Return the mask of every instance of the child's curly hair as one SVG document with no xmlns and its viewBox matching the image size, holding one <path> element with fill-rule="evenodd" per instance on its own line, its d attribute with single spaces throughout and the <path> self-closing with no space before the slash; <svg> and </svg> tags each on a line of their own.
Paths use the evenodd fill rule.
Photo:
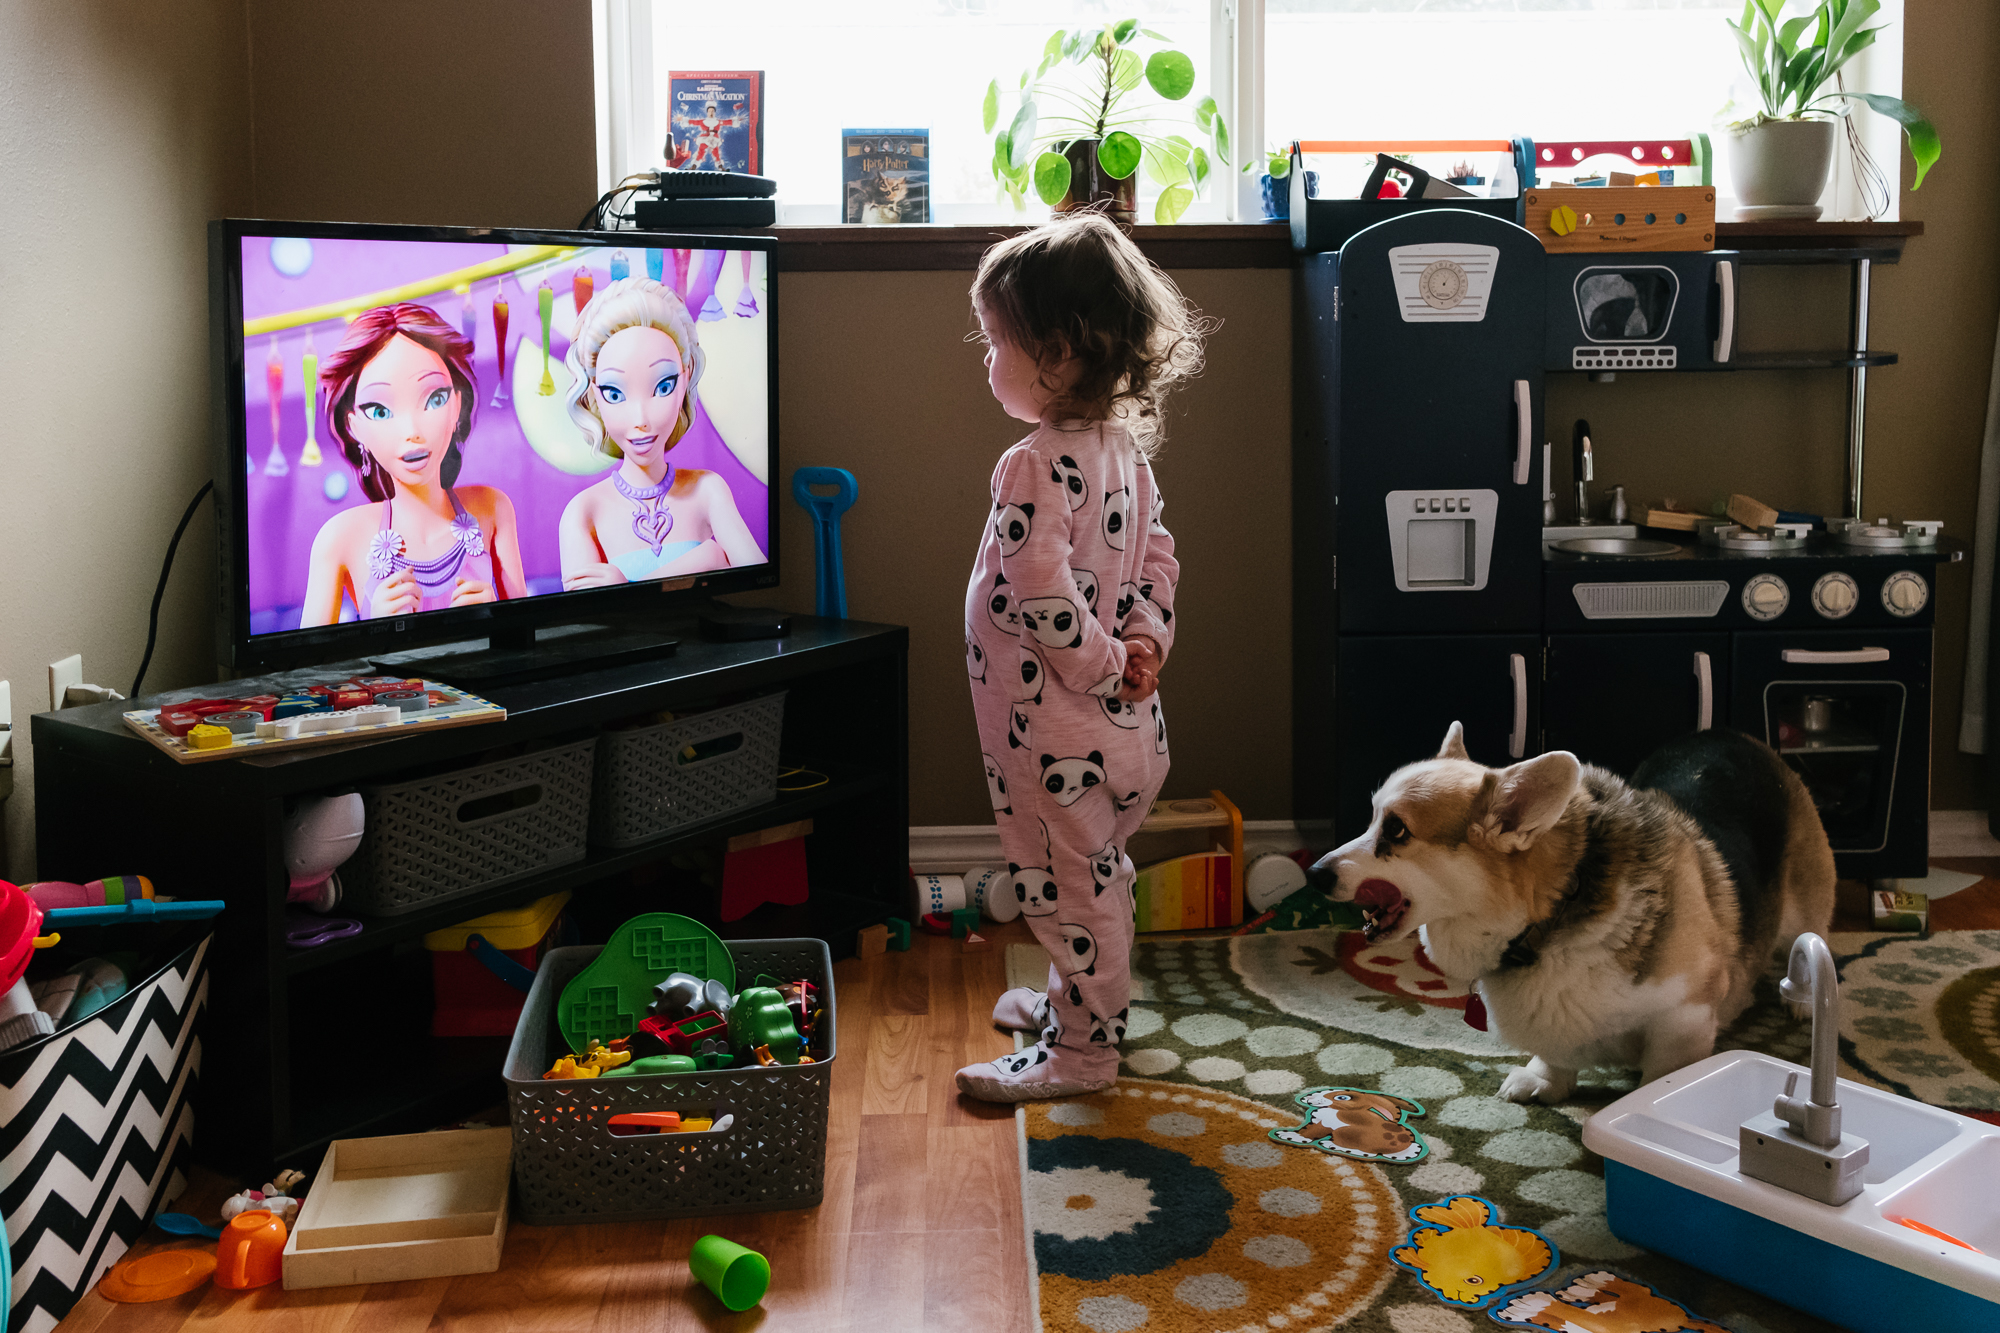
<svg viewBox="0 0 2000 1333">
<path fill-rule="evenodd" d="M 983 256 L 971 290 L 973 301 L 998 326 L 990 331 L 1029 352 L 1044 369 L 1043 386 L 1052 392 L 1048 413 L 1055 420 L 1120 418 L 1141 455 L 1151 458 L 1165 440 L 1164 401 L 1172 386 L 1203 368 L 1203 340 L 1217 325 L 1194 310 L 1171 280 L 1115 224 L 1098 212 L 1076 211 L 995 244 Z M 1072 356 L 1078 365 L 1074 383 L 1065 391 L 1047 377 L 1050 370 Z"/>
</svg>

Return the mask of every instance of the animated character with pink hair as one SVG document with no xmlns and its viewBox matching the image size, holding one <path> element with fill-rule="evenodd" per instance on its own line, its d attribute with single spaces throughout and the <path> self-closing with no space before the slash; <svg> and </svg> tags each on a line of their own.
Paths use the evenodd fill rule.
<svg viewBox="0 0 2000 1333">
<path fill-rule="evenodd" d="M 513 502 L 488 485 L 455 488 L 476 399 L 471 342 L 424 305 L 402 303 L 370 310 L 354 319 L 340 345 L 320 365 L 329 426 L 371 503 L 344 511 L 325 522 L 313 543 L 301 627 L 337 623 L 347 600 L 363 620 L 526 596 Z"/>
</svg>

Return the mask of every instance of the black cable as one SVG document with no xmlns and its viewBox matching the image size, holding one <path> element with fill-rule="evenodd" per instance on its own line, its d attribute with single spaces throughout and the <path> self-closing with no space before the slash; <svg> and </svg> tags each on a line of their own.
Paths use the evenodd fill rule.
<svg viewBox="0 0 2000 1333">
<path fill-rule="evenodd" d="M 203 483 L 189 504 L 178 525 L 169 545 L 151 606 L 146 646 L 128 697 L 137 699 L 155 647 L 159 612 L 179 542 L 201 503 L 213 491 L 213 480 Z"/>
</svg>

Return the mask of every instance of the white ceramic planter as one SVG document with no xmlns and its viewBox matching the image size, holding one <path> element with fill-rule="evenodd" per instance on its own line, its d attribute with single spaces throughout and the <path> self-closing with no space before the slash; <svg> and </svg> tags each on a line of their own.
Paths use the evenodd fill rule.
<svg viewBox="0 0 2000 1333">
<path fill-rule="evenodd" d="M 1839 122 L 1835 120 L 1769 120 L 1750 128 L 1731 131 L 1731 177 L 1741 210 L 1770 216 L 1819 217 L 1819 200 L 1826 184 Z"/>
</svg>

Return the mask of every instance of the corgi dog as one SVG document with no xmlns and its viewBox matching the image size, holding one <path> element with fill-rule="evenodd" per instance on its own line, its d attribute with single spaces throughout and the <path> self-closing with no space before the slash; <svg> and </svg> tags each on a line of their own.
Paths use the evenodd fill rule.
<svg viewBox="0 0 2000 1333">
<path fill-rule="evenodd" d="M 1400 768 L 1375 793 L 1370 829 L 1314 864 L 1313 879 L 1336 900 L 1358 903 L 1373 943 L 1419 934 L 1428 957 L 1445 975 L 1473 986 L 1499 1039 L 1533 1057 L 1504 1080 L 1499 1095 L 1516 1102 L 1560 1103 L 1572 1093 L 1579 1069 L 1601 1064 L 1637 1066 L 1648 1083 L 1712 1053 L 1716 1034 L 1749 1005 L 1755 982 L 1800 932 L 1830 929 L 1836 873 L 1827 836 L 1803 783 L 1769 747 L 1740 733 L 1719 729 L 1693 733 L 1662 746 L 1627 780 L 1557 751 L 1494 770 L 1471 761 L 1455 721 L 1436 757 Z"/>
</svg>

